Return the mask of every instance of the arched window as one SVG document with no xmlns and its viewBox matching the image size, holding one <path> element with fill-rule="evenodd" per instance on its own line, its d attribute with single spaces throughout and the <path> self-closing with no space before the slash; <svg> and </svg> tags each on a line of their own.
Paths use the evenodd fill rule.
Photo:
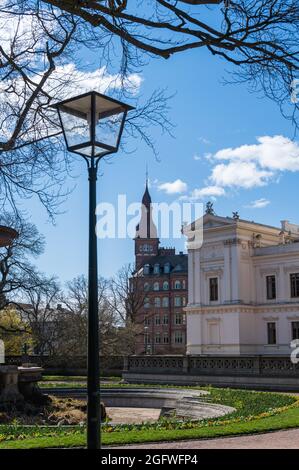
<svg viewBox="0 0 299 470">
<path fill-rule="evenodd" d="M 162 302 L 162 306 L 164 307 L 168 307 L 169 305 L 169 298 L 167 297 L 163 297 Z"/>
<path fill-rule="evenodd" d="M 168 290 L 169 289 L 169 285 L 168 281 L 164 281 L 163 284 L 163 290 Z"/>
<path fill-rule="evenodd" d="M 174 284 L 174 288 L 177 289 L 181 289 L 181 281 L 177 280 L 176 280 Z"/>
<path fill-rule="evenodd" d="M 155 297 L 154 301 L 154 305 L 156 308 L 160 308 L 161 304 L 161 299 L 159 297 Z"/>
<path fill-rule="evenodd" d="M 149 291 L 150 287 L 150 284 L 146 282 L 145 284 L 144 282 L 144 291 Z"/>
<path fill-rule="evenodd" d="M 145 298 L 144 299 L 144 308 L 149 308 L 150 306 L 149 298 L 147 297 Z"/>
<path fill-rule="evenodd" d="M 159 291 L 159 282 L 155 282 L 153 286 L 153 290 L 155 291 Z"/>
</svg>

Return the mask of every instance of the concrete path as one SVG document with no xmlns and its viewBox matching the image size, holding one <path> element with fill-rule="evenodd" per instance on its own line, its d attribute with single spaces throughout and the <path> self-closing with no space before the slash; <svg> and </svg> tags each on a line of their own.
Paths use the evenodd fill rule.
<svg viewBox="0 0 299 470">
<path fill-rule="evenodd" d="M 154 422 L 158 420 L 161 413 L 161 409 L 144 408 L 140 408 L 110 407 L 106 407 L 106 411 L 111 421 L 108 421 L 112 424 L 124 424 L 122 423 L 130 424 L 134 424 L 138 423 L 140 424 L 144 422 Z"/>
<path fill-rule="evenodd" d="M 118 447 L 119 448 L 162 449 L 299 449 L 299 429 L 277 431 L 264 434 L 259 434 L 235 437 L 195 440 L 172 442 L 160 443 L 136 444 L 137 445 Z"/>
</svg>

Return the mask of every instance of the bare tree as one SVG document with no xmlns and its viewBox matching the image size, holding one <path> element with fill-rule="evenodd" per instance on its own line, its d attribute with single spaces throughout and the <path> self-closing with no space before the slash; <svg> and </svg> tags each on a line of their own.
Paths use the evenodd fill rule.
<svg viewBox="0 0 299 470">
<path fill-rule="evenodd" d="M 0 80 L 0 205 L 10 204 L 17 212 L 19 199 L 37 197 L 47 210 L 50 217 L 54 217 L 59 209 L 59 205 L 70 191 L 65 184 L 65 177 L 71 170 L 70 162 L 65 151 L 56 111 L 49 108 L 51 102 L 85 91 L 88 86 L 84 81 L 84 73 L 77 72 L 81 62 L 80 54 L 84 53 L 84 48 L 101 50 L 105 35 L 99 35 L 96 42 L 89 38 L 89 26 L 84 26 L 81 20 L 74 15 L 38 1 L 5 0 L 0 3 Z M 139 136 L 154 149 L 154 143 L 148 132 L 148 124 L 158 125 L 164 130 L 171 130 L 171 125 L 167 118 L 167 97 L 162 90 L 156 90 L 146 103 L 137 104 L 136 87 L 137 75 L 124 77 L 120 74 L 111 75 L 108 81 L 106 75 L 107 63 L 100 71 L 92 86 L 102 92 L 109 90 L 114 94 L 129 95 L 137 106 L 136 113 L 128 120 L 125 131 L 127 136 Z"/>
<path fill-rule="evenodd" d="M 73 355 L 86 355 L 87 347 L 88 300 L 88 285 L 87 278 L 81 275 L 68 282 L 66 292 L 61 298 L 63 309 L 63 324 L 62 333 L 60 340 L 59 354 L 63 353 L 68 356 Z M 115 319 L 107 301 L 107 297 L 108 285 L 107 281 L 103 279 L 99 279 L 98 286 L 99 318 L 100 346 L 102 355 L 109 355 L 113 353 L 114 339 L 113 335 L 115 326 Z"/>
<path fill-rule="evenodd" d="M 213 56 L 217 56 L 234 65 L 235 79 L 249 82 L 255 89 L 263 91 L 265 95 L 278 102 L 284 115 L 296 121 L 298 106 L 295 102 L 290 109 L 290 85 L 299 68 L 298 48 L 299 40 L 299 4 L 297 0 L 158 0 L 152 2 L 125 0 L 93 0 L 81 2 L 54 0 L 46 0 L 37 3 L 46 3 L 72 15 L 95 29 L 94 37 L 106 33 L 106 47 L 114 47 L 113 39 L 118 39 L 123 52 L 122 65 L 123 71 L 133 63 L 141 63 L 142 53 L 167 59 L 175 54 L 194 49 L 207 49 Z"/>
<path fill-rule="evenodd" d="M 18 303 L 18 299 L 21 294 L 35 287 L 42 285 L 44 281 L 34 265 L 32 263 L 32 258 L 36 257 L 42 253 L 44 248 L 44 238 L 40 234 L 35 226 L 21 218 L 9 213 L 3 213 L 0 217 L 0 224 L 14 229 L 18 232 L 18 236 L 14 239 L 10 245 L 0 248 L 0 314 L 2 309 L 11 304 Z"/>
<path fill-rule="evenodd" d="M 61 329 L 61 313 L 57 306 L 57 302 L 60 296 L 60 288 L 55 278 L 49 278 L 40 276 L 40 280 L 39 284 L 29 289 L 23 289 L 22 294 L 22 301 L 18 305 L 18 310 L 27 329 L 29 329 L 31 334 L 35 353 L 39 355 L 50 354 L 55 354 L 56 349 L 59 342 Z"/>
<path fill-rule="evenodd" d="M 125 355 L 134 351 L 134 339 L 136 332 L 136 327 L 130 320 L 126 320 L 126 316 L 123 311 L 123 306 L 118 304 L 120 298 L 116 296 L 115 289 L 110 281 L 99 279 L 99 317 L 100 351 L 101 355 L 108 357 L 110 356 Z M 88 285 L 86 277 L 82 275 L 75 278 L 67 284 L 67 292 L 61 297 L 62 305 L 62 315 L 63 327 L 59 326 L 61 331 L 59 353 L 67 356 L 82 355 L 86 355 L 87 345 L 88 300 Z"/>
<path fill-rule="evenodd" d="M 143 277 L 132 265 L 128 264 L 121 268 L 116 275 L 111 281 L 111 289 L 110 300 L 112 308 L 117 311 L 124 324 L 127 324 L 128 322 L 135 323 L 138 321 L 138 314 L 143 307 L 146 294 L 144 290 L 144 281 Z"/>
</svg>

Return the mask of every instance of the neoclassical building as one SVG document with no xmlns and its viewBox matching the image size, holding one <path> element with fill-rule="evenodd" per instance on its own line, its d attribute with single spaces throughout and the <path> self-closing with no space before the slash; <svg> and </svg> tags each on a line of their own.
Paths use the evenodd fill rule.
<svg viewBox="0 0 299 470">
<path fill-rule="evenodd" d="M 211 204 L 203 218 L 203 243 L 201 247 L 188 252 L 188 304 L 186 308 L 187 338 L 187 354 L 198 355 L 290 355 L 290 341 L 299 338 L 299 226 L 291 224 L 287 221 L 282 221 L 279 228 L 240 219 L 237 212 L 231 217 L 222 217 L 215 214 Z"/>
</svg>

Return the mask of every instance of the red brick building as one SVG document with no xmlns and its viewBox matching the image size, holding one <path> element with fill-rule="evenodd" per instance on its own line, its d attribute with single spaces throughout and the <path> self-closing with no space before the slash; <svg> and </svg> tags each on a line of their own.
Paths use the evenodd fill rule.
<svg viewBox="0 0 299 470">
<path fill-rule="evenodd" d="M 185 314 L 183 310 L 187 303 L 188 255 L 181 252 L 176 254 L 174 248 L 166 248 L 160 247 L 160 242 L 157 234 L 157 230 L 152 218 L 152 203 L 147 184 L 142 200 L 142 213 L 140 223 L 136 226 L 135 249 L 136 274 L 139 278 L 138 284 L 143 290 L 143 304 L 138 313 L 137 322 L 143 325 L 143 332 L 138 337 L 136 348 L 136 354 L 185 354 L 186 346 L 186 335 Z"/>
</svg>

